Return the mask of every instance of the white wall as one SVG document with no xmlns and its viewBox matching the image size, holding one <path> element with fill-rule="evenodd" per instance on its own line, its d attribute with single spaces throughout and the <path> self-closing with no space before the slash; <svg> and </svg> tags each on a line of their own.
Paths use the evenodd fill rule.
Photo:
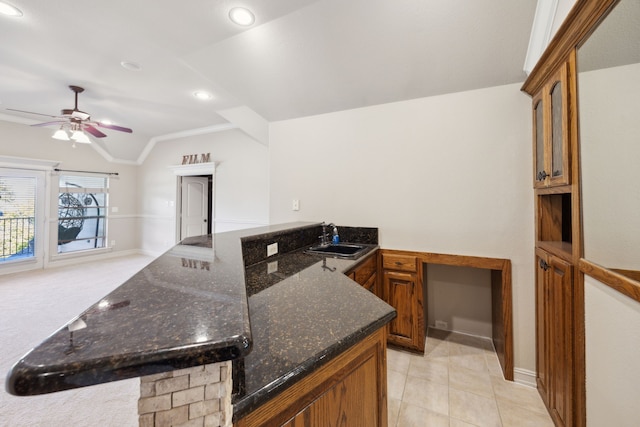
<svg viewBox="0 0 640 427">
<path fill-rule="evenodd" d="M 272 123 L 270 130 L 270 222 L 277 223 L 298 220 L 332 221 L 339 224 L 379 227 L 381 247 L 456 254 L 508 258 L 513 262 L 515 366 L 532 372 L 535 368 L 533 238 L 533 195 L 530 170 L 532 162 L 531 141 L 530 99 L 519 92 L 520 84 L 498 87 L 370 107 Z M 291 199 L 300 199 L 300 212 L 291 211 Z"/>
<path fill-rule="evenodd" d="M 640 270 L 640 169 L 637 164 L 640 153 L 638 138 L 640 134 L 640 122 L 637 117 L 640 106 L 640 63 L 579 74 L 584 245 L 586 259 L 607 267 Z M 590 426 L 610 425 L 623 426 L 636 426 L 640 417 L 640 368 L 636 362 L 640 351 L 640 303 L 614 290 L 589 276 L 585 276 L 585 324 L 587 421 Z"/>
<path fill-rule="evenodd" d="M 182 155 L 210 153 L 210 160 L 217 163 L 214 181 L 215 210 L 214 215 L 216 232 L 268 224 L 268 148 L 252 139 L 238 129 L 157 143 L 140 168 L 138 185 L 140 197 L 139 202 L 139 210 L 143 219 L 141 231 L 143 249 L 153 253 L 162 252 L 175 244 L 176 230 L 176 200 L 177 178 L 169 166 L 181 165 Z"/>
<path fill-rule="evenodd" d="M 640 366 L 637 362 L 640 351 L 640 303 L 614 290 L 589 276 L 585 276 L 586 393 L 587 405 L 587 425 L 592 426 L 607 426 L 628 427 L 637 426 L 640 419 Z"/>
<path fill-rule="evenodd" d="M 7 156 L 46 160 L 61 161 L 60 168 L 86 171 L 109 172 L 117 172 L 119 176 L 110 178 L 110 189 L 109 200 L 110 206 L 119 208 L 117 213 L 110 213 L 108 225 L 108 241 L 115 240 L 114 251 L 136 250 L 140 247 L 138 229 L 136 181 L 138 177 L 136 166 L 109 163 L 88 144 L 77 144 L 75 149 L 70 142 L 51 139 L 52 128 L 34 128 L 22 124 L 0 121 L 0 155 Z M 50 226 L 56 227 L 57 209 L 57 198 L 53 197 L 49 212 Z M 55 176 L 51 183 L 57 187 Z"/>
<path fill-rule="evenodd" d="M 637 114 L 640 109 L 640 64 L 579 73 L 580 101 L 580 122 L 583 219 L 585 258 L 607 267 L 635 270 L 640 270 L 640 190 L 640 168 L 637 163 L 640 158 L 640 145 L 638 141 L 640 126 Z"/>
<path fill-rule="evenodd" d="M 443 329 L 479 336 L 492 337 L 491 282 L 491 270 L 466 267 L 426 264 L 426 283 L 427 325 L 436 327 L 436 321 L 446 321 L 448 326 Z"/>
</svg>

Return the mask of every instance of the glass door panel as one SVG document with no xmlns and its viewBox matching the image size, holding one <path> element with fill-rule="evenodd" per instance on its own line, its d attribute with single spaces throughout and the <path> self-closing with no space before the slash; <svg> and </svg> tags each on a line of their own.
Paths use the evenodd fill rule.
<svg viewBox="0 0 640 427">
<path fill-rule="evenodd" d="M 0 168 L 0 267 L 21 262 L 38 262 L 41 266 L 42 262 L 41 250 L 42 246 L 42 204 L 44 184 L 44 174 L 38 171 L 18 170 Z"/>
<path fill-rule="evenodd" d="M 551 94 L 552 129 L 552 162 L 551 169 L 553 178 L 561 177 L 564 175 L 563 164 L 564 154 L 563 125 L 563 103 L 562 82 L 557 82 L 553 87 Z"/>
</svg>

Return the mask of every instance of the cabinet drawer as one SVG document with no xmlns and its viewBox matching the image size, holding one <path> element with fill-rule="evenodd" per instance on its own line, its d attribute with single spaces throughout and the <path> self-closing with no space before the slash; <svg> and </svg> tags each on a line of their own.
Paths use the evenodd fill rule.
<svg viewBox="0 0 640 427">
<path fill-rule="evenodd" d="M 417 256 L 409 255 L 391 254 L 386 253 L 382 255 L 382 263 L 383 269 L 390 270 L 396 270 L 413 272 L 417 272 Z"/>
</svg>

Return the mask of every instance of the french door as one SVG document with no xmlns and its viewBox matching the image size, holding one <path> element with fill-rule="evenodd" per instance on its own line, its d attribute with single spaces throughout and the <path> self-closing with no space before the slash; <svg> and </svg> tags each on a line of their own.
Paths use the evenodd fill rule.
<svg viewBox="0 0 640 427">
<path fill-rule="evenodd" d="M 4 271 L 23 270 L 42 267 L 43 261 L 45 222 L 44 216 L 45 196 L 45 181 L 46 177 L 44 171 L 0 168 L 0 269 Z"/>
</svg>

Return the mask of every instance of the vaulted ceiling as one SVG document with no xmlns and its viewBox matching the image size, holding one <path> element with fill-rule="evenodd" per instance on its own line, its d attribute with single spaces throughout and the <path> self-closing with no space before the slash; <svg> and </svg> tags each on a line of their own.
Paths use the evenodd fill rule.
<svg viewBox="0 0 640 427">
<path fill-rule="evenodd" d="M 86 88 L 79 98 L 79 109 L 91 114 L 93 118 L 132 128 L 132 135 L 103 129 L 109 136 L 95 141 L 114 159 L 135 161 L 151 139 L 201 129 L 223 127 L 236 119 L 228 111 L 251 112 L 269 122 L 422 97 L 521 82 L 527 76 L 522 72 L 537 1 L 531 0 L 190 0 L 181 2 L 165 0 L 111 0 L 107 2 L 59 0 L 9 0 L 24 13 L 20 18 L 0 16 L 0 119 L 33 124 L 48 118 L 7 110 L 18 109 L 57 116 L 62 108 L 73 108 L 73 94 L 67 86 L 76 85 Z M 242 28 L 228 19 L 229 9 L 238 6 L 248 7 L 255 14 L 255 24 Z M 198 90 L 210 92 L 214 97 L 205 101 L 192 96 Z M 140 70 L 125 69 L 121 62 L 137 64 Z"/>
</svg>

